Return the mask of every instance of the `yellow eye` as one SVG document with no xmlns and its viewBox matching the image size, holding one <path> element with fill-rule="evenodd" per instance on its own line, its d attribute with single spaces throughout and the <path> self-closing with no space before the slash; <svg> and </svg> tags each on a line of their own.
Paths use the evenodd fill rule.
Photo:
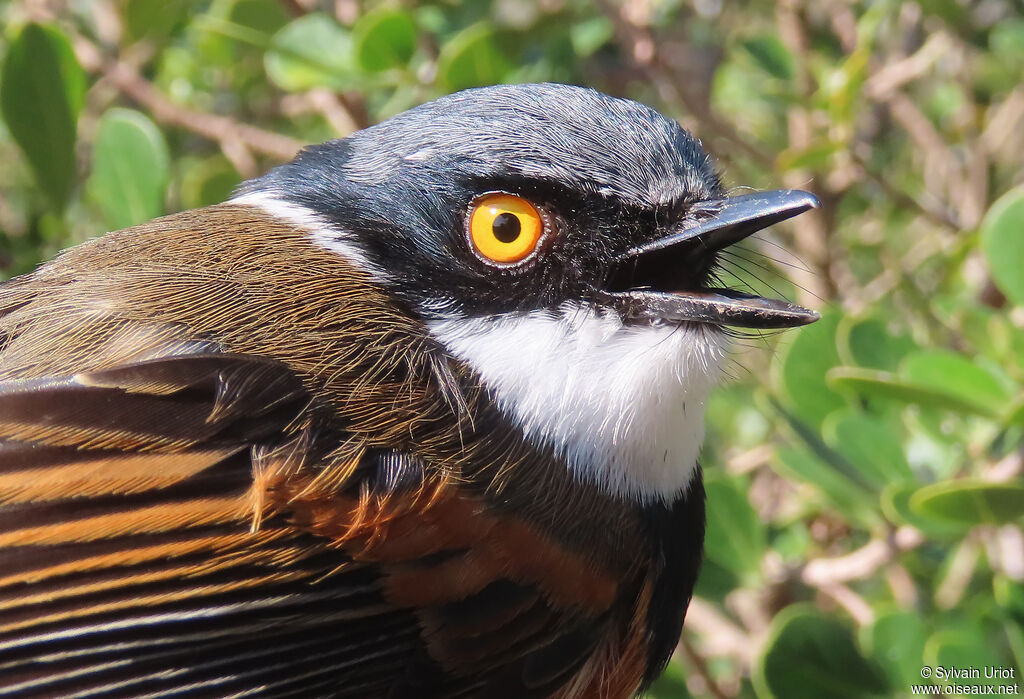
<svg viewBox="0 0 1024 699">
<path fill-rule="evenodd" d="M 469 223 L 469 234 L 476 251 L 487 260 L 498 263 L 515 263 L 524 260 L 536 250 L 544 229 L 544 221 L 538 210 L 525 199 L 511 194 L 496 193 L 485 195 L 476 201 L 471 212 Z"/>
</svg>

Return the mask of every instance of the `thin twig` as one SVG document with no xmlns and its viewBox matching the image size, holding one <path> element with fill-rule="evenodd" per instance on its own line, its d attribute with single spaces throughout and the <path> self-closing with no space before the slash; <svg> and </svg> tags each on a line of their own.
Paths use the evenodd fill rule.
<svg viewBox="0 0 1024 699">
<path fill-rule="evenodd" d="M 732 124 L 718 115 L 707 100 L 696 93 L 697 81 L 692 80 L 692 76 L 667 64 L 662 54 L 657 48 L 657 42 L 649 30 L 632 22 L 623 11 L 609 0 L 599 0 L 596 4 L 602 12 L 612 23 L 616 40 L 629 60 L 655 85 L 663 99 L 681 106 L 693 115 L 699 125 L 701 134 L 709 138 L 728 142 L 763 167 L 770 168 L 774 161 L 773 157 L 741 136 Z M 728 149 L 720 149 L 720 156 L 730 160 Z"/>
<path fill-rule="evenodd" d="M 830 232 L 834 229 L 835 207 L 838 202 L 838 193 L 826 189 L 827 180 L 814 177 L 810 169 L 796 169 L 785 173 L 785 185 L 794 188 L 809 188 L 819 199 L 823 208 L 793 220 L 790 225 L 799 256 L 813 268 L 808 272 L 794 271 L 799 286 L 808 290 L 800 299 L 810 301 L 808 297 L 831 298 L 837 295 L 838 286 L 832 274 L 834 263 L 839 251 L 833 249 Z M 815 133 L 811 110 L 806 106 L 812 104 L 816 86 L 809 67 L 809 40 L 799 0 L 785 0 L 776 4 L 776 21 L 781 39 L 795 58 L 796 72 L 795 78 L 805 99 L 793 105 L 787 111 L 788 130 L 790 135 L 790 149 L 798 152 L 810 149 L 815 139 Z"/>
<path fill-rule="evenodd" d="M 279 161 L 289 161 L 304 146 L 301 142 L 292 138 L 242 123 L 228 117 L 196 111 L 174 103 L 154 87 L 130 64 L 103 56 L 98 46 L 78 35 L 74 42 L 75 52 L 85 70 L 101 75 L 121 92 L 149 111 L 156 120 L 181 127 L 218 143 L 240 170 L 240 174 L 248 177 L 258 173 L 242 172 L 256 167 L 250 156 L 242 155 L 239 149 L 268 156 Z"/>
<path fill-rule="evenodd" d="M 696 650 L 692 645 L 687 637 L 686 632 L 681 636 L 679 646 L 697 673 L 705 683 L 709 694 L 717 699 L 729 699 L 728 695 L 721 689 L 713 678 L 705 660 Z"/>
<path fill-rule="evenodd" d="M 838 557 L 812 560 L 804 567 L 800 574 L 801 581 L 808 585 L 821 588 L 826 586 L 870 577 L 899 554 L 918 547 L 926 541 L 922 533 L 915 528 L 904 526 L 894 531 L 886 539 L 875 539 L 854 552 Z"/>
<path fill-rule="evenodd" d="M 818 590 L 829 597 L 843 608 L 859 626 L 866 626 L 874 621 L 874 613 L 870 604 L 861 596 L 845 585 L 836 582 L 818 586 Z"/>
<path fill-rule="evenodd" d="M 856 152 L 851 150 L 851 156 L 860 168 L 865 176 L 873 182 L 889 196 L 898 206 L 916 211 L 932 222 L 954 231 L 959 231 L 962 227 L 959 222 L 952 213 L 942 208 L 926 204 L 900 190 L 883 176 L 871 170 L 869 164 L 859 156 Z"/>
</svg>

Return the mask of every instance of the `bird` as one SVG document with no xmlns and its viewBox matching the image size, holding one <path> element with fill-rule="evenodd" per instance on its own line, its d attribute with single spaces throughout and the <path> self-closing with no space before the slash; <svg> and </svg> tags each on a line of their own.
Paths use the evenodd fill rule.
<svg viewBox="0 0 1024 699">
<path fill-rule="evenodd" d="M 0 696 L 621 698 L 643 691 L 663 670 L 677 643 L 700 565 L 706 510 L 699 461 L 705 401 L 723 373 L 733 327 L 790 328 L 813 322 L 819 314 L 791 303 L 713 286 L 719 251 L 766 227 L 818 206 L 813 194 L 797 190 L 755 191 L 729 197 L 713 159 L 681 124 L 642 104 L 574 85 L 528 84 L 475 88 L 435 99 L 342 139 L 306 147 L 291 161 L 241 185 L 229 200 L 96 237 L 0 286 Z"/>
</svg>

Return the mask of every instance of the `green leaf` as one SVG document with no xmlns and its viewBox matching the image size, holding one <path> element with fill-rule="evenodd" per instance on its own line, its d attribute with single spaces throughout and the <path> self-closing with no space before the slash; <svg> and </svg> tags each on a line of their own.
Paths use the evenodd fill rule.
<svg viewBox="0 0 1024 699">
<path fill-rule="evenodd" d="M 759 697 L 782 699 L 819 699 L 824 696 L 833 699 L 852 699 L 883 694 L 888 687 L 880 671 L 860 653 L 849 630 L 832 618 L 823 615 L 810 605 L 799 604 L 788 607 L 774 618 L 768 640 L 754 670 L 754 684 Z"/>
<path fill-rule="evenodd" d="M 1024 626 L 1024 587 L 1020 583 L 1003 576 L 996 576 L 993 580 L 993 591 L 996 602 L 1010 615 Z"/>
<path fill-rule="evenodd" d="M 859 469 L 838 452 L 827 445 L 817 431 L 813 430 L 805 423 L 793 415 L 774 399 L 769 399 L 769 403 L 773 406 L 786 421 L 794 436 L 800 440 L 821 462 L 832 469 L 846 480 L 845 489 L 853 488 L 866 494 L 873 498 L 876 490 L 871 481 L 862 474 Z"/>
<path fill-rule="evenodd" d="M 780 447 L 778 451 L 778 459 L 772 462 L 773 467 L 785 478 L 812 484 L 828 497 L 830 505 L 850 516 L 859 518 L 861 514 L 871 512 L 876 506 L 877 501 L 871 492 L 856 484 L 852 484 L 842 473 L 806 449 L 790 447 Z"/>
<path fill-rule="evenodd" d="M 981 631 L 970 626 L 963 625 L 953 628 L 940 630 L 932 635 L 926 642 L 923 655 L 923 665 L 932 668 L 981 668 L 992 665 L 998 665 L 998 656 L 995 650 L 988 644 L 984 635 Z M 936 684 L 942 685 L 945 678 L 936 673 L 931 679 Z"/>
<path fill-rule="evenodd" d="M 281 29 L 287 24 L 289 17 L 282 4 L 276 0 L 234 0 L 226 17 L 228 21 L 265 35 L 271 35 Z"/>
<path fill-rule="evenodd" d="M 775 533 L 772 538 L 771 545 L 772 550 L 781 556 L 787 565 L 797 565 L 808 558 L 816 546 L 804 521 L 798 520 L 787 522 L 783 528 Z"/>
<path fill-rule="evenodd" d="M 879 489 L 892 482 L 912 481 L 914 477 L 903 451 L 900 435 L 895 434 L 890 426 L 879 419 L 847 411 L 839 411 L 829 416 L 822 428 L 826 443 L 853 464 L 863 476 Z"/>
<path fill-rule="evenodd" d="M 196 208 L 222 202 L 229 198 L 236 186 L 241 182 L 241 178 L 230 162 L 220 155 L 202 160 L 193 158 L 179 160 L 177 170 L 181 179 L 181 200 L 184 208 Z"/>
<path fill-rule="evenodd" d="M 924 649 L 928 636 L 928 631 L 920 615 L 912 612 L 894 610 L 879 614 L 871 625 L 864 628 L 861 636 L 863 645 L 885 672 L 891 685 L 895 687 L 904 687 L 921 680 L 920 673 Z"/>
<path fill-rule="evenodd" d="M 1007 620 L 1003 622 L 1003 630 L 1015 664 L 1018 669 L 1024 667 L 1024 617 L 1016 620 Z"/>
<path fill-rule="evenodd" d="M 351 59 L 351 41 L 349 33 L 324 13 L 310 13 L 292 21 L 273 36 L 270 49 L 264 54 L 264 61 L 268 76 L 276 85 L 287 91 L 302 91 L 317 87 L 328 87 L 336 89 L 353 88 L 357 77 Z"/>
<path fill-rule="evenodd" d="M 928 350 L 909 354 L 901 364 L 900 373 L 912 385 L 933 389 L 961 400 L 987 414 L 998 415 L 1007 408 L 1010 396 L 1003 384 L 992 374 L 978 366 L 962 355 L 946 350 Z"/>
<path fill-rule="evenodd" d="M 794 72 L 794 63 L 793 58 L 789 51 L 778 37 L 772 34 L 766 34 L 742 41 L 741 46 L 752 56 L 759 66 L 772 76 L 784 80 L 792 79 Z"/>
<path fill-rule="evenodd" d="M 164 0 L 160 3 L 149 0 L 122 0 L 122 16 L 127 35 L 135 40 L 146 39 L 157 41 L 165 40 L 183 26 L 193 8 L 193 0 Z"/>
<path fill-rule="evenodd" d="M 924 516 L 967 525 L 984 524 L 1000 524 L 1014 521 L 1024 516 L 1024 480 L 1017 480 L 1000 483 L 993 483 L 970 479 L 958 479 L 924 486 L 912 495 L 909 502 L 912 511 Z"/>
<path fill-rule="evenodd" d="M 788 148 L 780 152 L 776 159 L 776 166 L 782 171 L 801 170 L 806 169 L 819 171 L 825 169 L 834 155 L 845 148 L 845 144 L 825 141 L 803 148 Z"/>
<path fill-rule="evenodd" d="M 1017 305 L 1024 305 L 1024 216 L 1024 187 L 1019 187 L 1003 195 L 990 207 L 981 224 L 981 246 L 996 284 L 1011 302 Z"/>
<path fill-rule="evenodd" d="M 855 319 L 849 315 L 841 320 L 837 329 L 837 350 L 843 362 L 869 368 L 891 371 L 895 371 L 903 357 L 917 348 L 912 339 L 906 335 L 891 330 L 883 320 L 874 317 Z"/>
<path fill-rule="evenodd" d="M 719 602 L 724 601 L 725 597 L 740 585 L 738 577 L 730 570 L 720 566 L 712 560 L 706 558 L 701 564 L 694 590 L 694 595 L 710 600 Z"/>
<path fill-rule="evenodd" d="M 580 22 L 573 23 L 569 28 L 572 47 L 576 56 L 580 58 L 588 57 L 605 45 L 614 36 L 614 28 L 612 23 L 606 16 L 596 16 Z"/>
<path fill-rule="evenodd" d="M 844 399 L 826 384 L 825 377 L 828 370 L 840 363 L 834 340 L 840 314 L 827 310 L 818 322 L 801 329 L 782 351 L 778 360 L 775 364 L 776 376 L 782 394 L 795 414 L 806 423 L 819 428 L 829 412 L 846 405 Z"/>
<path fill-rule="evenodd" d="M 997 416 L 995 412 L 945 392 L 935 387 L 914 385 L 889 372 L 851 367 L 837 367 L 828 371 L 827 376 L 828 385 L 838 391 L 849 392 L 866 397 L 881 398 L 963 413 L 980 415 L 992 418 Z"/>
<path fill-rule="evenodd" d="M 989 46 L 992 53 L 1008 63 L 1020 65 L 1024 64 L 1024 18 L 1010 16 L 1003 19 L 994 25 L 989 35 Z"/>
<path fill-rule="evenodd" d="M 500 46 L 496 32 L 489 23 L 481 22 L 466 28 L 457 34 L 443 46 L 438 62 L 438 79 L 448 90 L 457 90 L 500 83 L 514 66 Z"/>
<path fill-rule="evenodd" d="M 689 691 L 681 663 L 677 661 L 669 662 L 664 672 L 651 686 L 643 696 L 647 699 L 688 699 L 693 696 Z"/>
<path fill-rule="evenodd" d="M 708 475 L 705 485 L 707 504 L 707 523 L 705 550 L 708 559 L 738 574 L 756 574 L 759 570 L 765 544 L 765 532 L 764 527 L 750 503 L 744 489 L 738 487 L 734 479 L 721 474 Z"/>
<path fill-rule="evenodd" d="M 931 537 L 941 539 L 948 539 L 963 536 L 963 527 L 957 524 L 953 524 L 943 519 L 937 519 L 915 512 L 910 506 L 910 499 L 920 486 L 912 483 L 893 483 L 883 490 L 880 501 L 882 511 L 891 522 L 898 524 L 908 524 L 917 528 Z"/>
<path fill-rule="evenodd" d="M 1008 426 L 1024 426 L 1024 396 L 1009 406 L 1001 422 Z"/>
<path fill-rule="evenodd" d="M 416 28 L 409 14 L 401 10 L 385 9 L 378 9 L 359 18 L 352 30 L 352 42 L 355 59 L 364 70 L 374 72 L 403 67 L 408 64 L 416 48 Z"/>
<path fill-rule="evenodd" d="M 58 209 L 63 209 L 70 196 L 75 178 L 75 150 L 77 119 L 83 104 L 85 88 L 85 77 L 67 38 L 56 28 L 29 23 L 10 41 L 6 63 L 0 76 L 0 110 L 12 136 L 25 155 L 40 187 Z"/>
<path fill-rule="evenodd" d="M 162 133 L 147 117 L 136 111 L 120 108 L 111 108 L 101 117 L 93 146 L 93 164 L 87 190 L 100 206 L 109 225 L 114 229 L 126 228 L 162 215 L 168 179 L 169 155 Z"/>
</svg>

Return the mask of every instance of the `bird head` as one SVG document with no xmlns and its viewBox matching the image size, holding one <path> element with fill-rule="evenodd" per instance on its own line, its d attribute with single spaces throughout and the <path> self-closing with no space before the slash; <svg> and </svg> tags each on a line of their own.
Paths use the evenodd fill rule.
<svg viewBox="0 0 1024 699">
<path fill-rule="evenodd" d="M 693 474 L 703 433 L 703 403 L 718 378 L 727 340 L 726 325 L 774 329 L 811 323 L 818 315 L 792 304 L 709 287 L 717 252 L 761 229 L 818 205 L 812 194 L 788 190 L 727 197 L 711 159 L 679 124 L 640 104 L 577 87 L 545 84 L 479 88 L 435 100 L 343 139 L 307 148 L 293 161 L 245 185 L 236 201 L 256 204 L 309 226 L 316 241 L 351 261 L 393 297 L 398 306 L 455 360 L 466 363 L 499 407 L 530 440 L 554 451 L 575 474 L 610 491 L 667 500 L 684 491 Z"/>
</svg>

